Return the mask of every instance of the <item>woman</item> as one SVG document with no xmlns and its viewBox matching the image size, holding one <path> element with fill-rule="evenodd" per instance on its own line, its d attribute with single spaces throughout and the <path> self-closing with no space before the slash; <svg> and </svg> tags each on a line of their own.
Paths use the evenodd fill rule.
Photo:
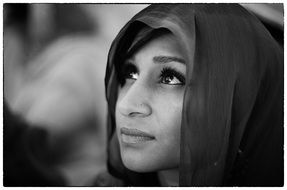
<svg viewBox="0 0 287 190">
<path fill-rule="evenodd" d="M 233 4 L 155 4 L 143 10 L 128 22 L 115 39 L 110 50 L 106 74 L 106 94 L 109 106 L 108 128 L 109 148 L 108 168 L 112 175 L 123 180 L 125 185 L 136 186 L 283 186 L 283 54 L 282 50 L 265 28 L 256 18 L 239 5 Z"/>
</svg>

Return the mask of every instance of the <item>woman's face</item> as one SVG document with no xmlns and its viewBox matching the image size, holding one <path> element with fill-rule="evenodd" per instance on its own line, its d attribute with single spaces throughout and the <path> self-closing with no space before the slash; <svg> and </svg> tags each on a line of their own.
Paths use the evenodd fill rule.
<svg viewBox="0 0 287 190">
<path fill-rule="evenodd" d="M 172 34 L 166 34 L 152 40 L 147 43 L 125 62 L 122 69 L 121 77 L 123 80 L 119 90 L 118 98 L 116 106 L 116 117 L 117 133 L 120 144 L 121 157 L 125 166 L 131 170 L 139 172 L 148 172 L 175 168 L 179 166 L 180 148 L 180 133 L 183 98 L 185 87 L 185 83 L 186 67 L 182 52 L 178 42 Z"/>
</svg>

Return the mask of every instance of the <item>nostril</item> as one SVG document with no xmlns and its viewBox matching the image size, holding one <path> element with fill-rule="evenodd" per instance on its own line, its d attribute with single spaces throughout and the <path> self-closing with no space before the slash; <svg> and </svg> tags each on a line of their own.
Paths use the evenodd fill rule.
<svg viewBox="0 0 287 190">
<path fill-rule="evenodd" d="M 123 105 L 119 105 L 118 109 L 121 114 L 128 117 L 145 117 L 151 114 L 152 112 L 152 110 L 149 104 L 143 103 L 138 104 L 134 104 L 130 102 L 128 103 L 130 104 Z"/>
<path fill-rule="evenodd" d="M 128 114 L 130 115 L 128 116 L 133 117 L 139 116 L 143 113 L 137 112 L 132 112 Z"/>
<path fill-rule="evenodd" d="M 140 83 L 135 83 L 127 90 L 120 90 L 119 95 L 117 103 L 117 108 L 120 113 L 124 116 L 129 117 L 145 117 L 151 114 L 152 111 L 150 99 L 146 98 L 151 96 L 147 93 L 147 89 Z"/>
</svg>

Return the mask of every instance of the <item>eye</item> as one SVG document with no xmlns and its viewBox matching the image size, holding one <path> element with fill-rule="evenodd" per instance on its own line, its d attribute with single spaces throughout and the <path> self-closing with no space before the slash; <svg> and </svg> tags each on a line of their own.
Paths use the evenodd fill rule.
<svg viewBox="0 0 287 190">
<path fill-rule="evenodd" d="M 137 80 L 139 75 L 138 72 L 138 70 L 136 66 L 130 63 L 125 63 L 127 64 L 124 64 L 121 70 L 121 78 L 120 76 L 122 83 L 123 86 L 127 80 Z"/>
<path fill-rule="evenodd" d="M 172 68 L 163 68 L 162 72 L 161 70 L 160 81 L 161 83 L 171 85 L 185 85 L 185 77 L 179 72 Z"/>
<path fill-rule="evenodd" d="M 124 78 L 126 79 L 130 79 L 137 80 L 138 78 L 138 72 L 136 66 L 135 66 L 131 64 L 126 64 L 123 69 L 124 69 L 123 74 L 124 74 Z"/>
</svg>

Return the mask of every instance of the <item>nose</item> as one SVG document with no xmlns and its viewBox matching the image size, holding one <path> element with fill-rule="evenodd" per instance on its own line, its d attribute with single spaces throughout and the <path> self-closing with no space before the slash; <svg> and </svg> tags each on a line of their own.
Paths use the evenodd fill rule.
<svg viewBox="0 0 287 190">
<path fill-rule="evenodd" d="M 128 88 L 128 89 L 124 90 L 120 90 L 120 93 L 119 98 L 117 104 L 117 108 L 120 114 L 121 114 L 127 117 L 146 117 L 152 114 L 152 108 L 150 102 L 151 97 L 151 93 L 150 89 L 143 84 L 137 81 Z"/>
</svg>

